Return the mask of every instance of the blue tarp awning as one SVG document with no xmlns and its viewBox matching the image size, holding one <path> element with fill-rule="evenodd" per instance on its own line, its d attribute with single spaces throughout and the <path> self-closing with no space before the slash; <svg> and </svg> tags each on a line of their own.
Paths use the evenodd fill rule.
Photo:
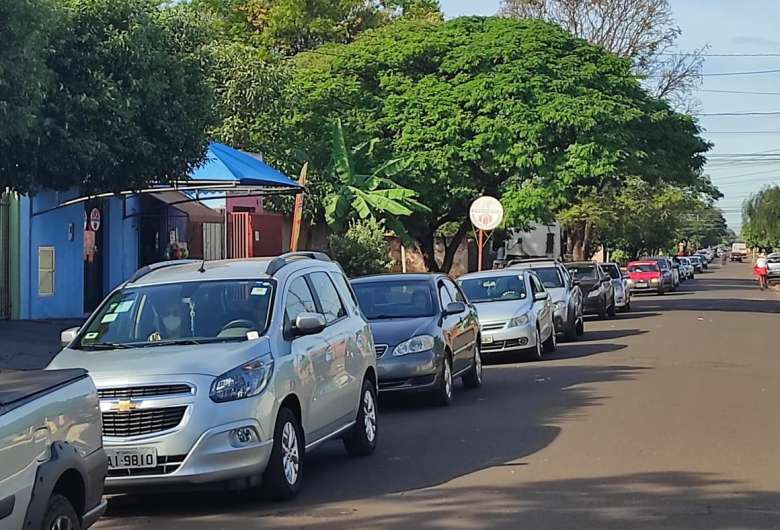
<svg viewBox="0 0 780 530">
<path fill-rule="evenodd" d="M 258 158 L 220 143 L 213 142 L 209 144 L 206 158 L 203 164 L 190 175 L 190 180 L 181 181 L 180 184 L 190 186 L 197 185 L 201 183 L 217 185 L 221 183 L 228 184 L 232 187 L 247 189 L 254 188 L 259 190 L 266 189 L 282 190 L 284 189 L 293 190 L 301 188 L 298 184 L 277 170 L 268 165 Z"/>
</svg>

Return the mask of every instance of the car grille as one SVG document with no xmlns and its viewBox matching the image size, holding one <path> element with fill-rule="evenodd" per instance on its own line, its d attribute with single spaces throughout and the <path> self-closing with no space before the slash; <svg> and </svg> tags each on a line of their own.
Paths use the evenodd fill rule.
<svg viewBox="0 0 780 530">
<path fill-rule="evenodd" d="M 483 343 L 481 346 L 481 352 L 490 352 L 501 351 L 507 349 L 517 348 L 525 346 L 529 343 L 527 337 L 523 337 L 519 339 L 512 339 L 504 341 L 498 341 L 491 343 L 487 344 Z"/>
<path fill-rule="evenodd" d="M 157 466 L 153 468 L 135 469 L 112 469 L 108 471 L 108 477 L 127 477 L 153 475 L 159 475 L 170 474 L 177 470 L 185 459 L 187 455 L 176 455 L 174 456 L 158 456 Z"/>
<path fill-rule="evenodd" d="M 388 346 L 386 345 L 375 345 L 375 349 L 376 357 L 378 358 L 382 356 L 387 352 Z"/>
<path fill-rule="evenodd" d="M 501 329 L 505 327 L 506 323 L 505 321 L 503 322 L 498 322 L 482 324 L 480 328 L 484 331 L 493 331 Z"/>
<path fill-rule="evenodd" d="M 98 395 L 100 399 L 124 399 L 144 397 L 151 397 L 184 394 L 188 394 L 192 393 L 192 386 L 185 384 L 174 384 L 170 385 L 164 385 L 144 386 L 120 388 L 112 388 L 98 389 Z"/>
<path fill-rule="evenodd" d="M 182 422 L 187 406 L 177 407 L 137 410 L 126 412 L 106 412 L 102 413 L 103 425 L 103 434 L 107 437 L 116 437 L 120 438 L 151 434 L 168 430 L 177 426 Z"/>
</svg>

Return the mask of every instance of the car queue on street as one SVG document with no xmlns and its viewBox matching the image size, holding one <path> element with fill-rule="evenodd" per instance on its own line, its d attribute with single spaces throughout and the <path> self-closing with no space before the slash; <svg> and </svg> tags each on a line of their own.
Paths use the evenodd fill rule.
<svg viewBox="0 0 780 530">
<path fill-rule="evenodd" d="M 96 385 L 108 468 L 105 488 L 108 493 L 213 485 L 234 489 L 260 489 L 269 498 L 284 500 L 297 496 L 305 476 L 306 454 L 329 440 L 340 439 L 347 453 L 357 458 L 372 455 L 380 440 L 379 397 L 407 392 L 426 402 L 446 407 L 456 398 L 456 379 L 466 390 L 482 387 L 484 359 L 541 361 L 558 348 L 558 340 L 575 341 L 586 334 L 586 315 L 608 320 L 631 309 L 632 297 L 643 290 L 663 294 L 694 275 L 696 262 L 709 257 L 651 258 L 630 262 L 627 267 L 593 261 L 568 262 L 547 258 L 511 260 L 501 268 L 466 274 L 456 279 L 437 273 L 384 274 L 350 279 L 325 253 L 299 252 L 272 258 L 216 261 L 180 260 L 146 266 L 108 296 L 82 326 L 62 332 L 62 349 L 46 369 L 86 369 Z"/>
</svg>

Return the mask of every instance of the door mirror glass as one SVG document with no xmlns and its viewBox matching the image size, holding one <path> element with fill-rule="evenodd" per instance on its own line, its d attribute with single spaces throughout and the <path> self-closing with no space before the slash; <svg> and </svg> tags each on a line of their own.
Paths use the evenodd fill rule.
<svg viewBox="0 0 780 530">
<path fill-rule="evenodd" d="M 308 336 L 322 332 L 326 326 L 326 320 L 324 315 L 317 313 L 301 313 L 296 318 L 293 330 L 292 331 L 294 337 Z"/>
<path fill-rule="evenodd" d="M 444 315 L 455 315 L 460 314 L 466 311 L 466 305 L 462 302 L 450 302 L 446 307 L 444 311 Z"/>
<path fill-rule="evenodd" d="M 61 332 L 61 346 L 64 348 L 71 344 L 76 338 L 78 334 L 80 328 L 76 327 L 72 327 Z"/>
<path fill-rule="evenodd" d="M 546 292 L 538 292 L 534 294 L 534 300 L 537 301 L 543 301 L 548 299 L 550 295 Z"/>
</svg>

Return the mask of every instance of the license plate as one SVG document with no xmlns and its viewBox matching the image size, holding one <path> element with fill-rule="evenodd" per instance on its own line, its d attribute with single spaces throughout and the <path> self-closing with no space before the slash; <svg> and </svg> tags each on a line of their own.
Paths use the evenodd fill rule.
<svg viewBox="0 0 780 530">
<path fill-rule="evenodd" d="M 157 450 L 153 448 L 115 449 L 110 449 L 106 448 L 109 469 L 136 469 L 153 468 L 157 466 Z"/>
<path fill-rule="evenodd" d="M 637 282 L 636 285 L 637 288 L 643 288 L 647 287 L 647 284 L 644 282 Z"/>
<path fill-rule="evenodd" d="M 481 340 L 483 344 L 491 344 L 494 342 L 494 338 L 491 336 L 483 336 Z"/>
</svg>

